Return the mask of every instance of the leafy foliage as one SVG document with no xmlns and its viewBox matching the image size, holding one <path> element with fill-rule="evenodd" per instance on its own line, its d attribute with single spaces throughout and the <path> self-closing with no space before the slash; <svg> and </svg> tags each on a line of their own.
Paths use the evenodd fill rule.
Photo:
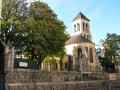
<svg viewBox="0 0 120 90">
<path fill-rule="evenodd" d="M 14 30 L 16 32 L 19 33 L 19 28 L 21 28 L 22 22 L 23 21 L 24 21 L 27 16 L 27 5 L 26 0 L 13 0 L 7 1 L 9 0 L 3 0 L 2 13 L 3 21 L 2 19 L 1 36 L 0 34 L 2 41 L 3 41 L 7 43 L 12 43 L 12 42 L 15 37 L 13 36 L 17 33 L 13 33 Z"/>
<path fill-rule="evenodd" d="M 2 40 L 15 46 L 16 54 L 23 54 L 23 52 L 25 56 L 25 54 L 32 60 L 36 60 L 38 63 L 38 67 L 44 59 L 46 57 L 50 55 L 58 55 L 61 57 L 63 57 L 64 53 L 64 48 L 65 42 L 67 38 L 67 35 L 64 34 L 65 27 L 64 23 L 57 18 L 57 16 L 46 3 L 45 3 L 38 1 L 31 3 L 28 5 L 26 2 L 26 0 L 14 0 L 10 1 L 4 0 L 3 5 L 3 12 L 2 31 L 2 35 L 1 33 Z"/>
<path fill-rule="evenodd" d="M 101 43 L 100 47 L 101 46 L 97 51 L 98 51 L 99 58 L 103 67 L 109 68 L 114 65 L 118 63 L 120 58 L 120 35 L 118 35 L 114 33 L 112 34 L 108 33 L 105 40 L 101 40 L 100 44 Z"/>
</svg>

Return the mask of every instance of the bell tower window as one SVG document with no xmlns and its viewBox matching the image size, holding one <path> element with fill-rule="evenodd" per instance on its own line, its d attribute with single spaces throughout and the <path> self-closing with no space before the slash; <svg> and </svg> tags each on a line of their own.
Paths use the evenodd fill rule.
<svg viewBox="0 0 120 90">
<path fill-rule="evenodd" d="M 83 36 L 86 38 L 86 35 Z"/>
<path fill-rule="evenodd" d="M 85 25 L 83 21 L 83 32 L 84 30 L 84 25 Z"/>
<path fill-rule="evenodd" d="M 86 23 L 86 31 L 90 30 L 89 29 L 89 24 Z"/>
<path fill-rule="evenodd" d="M 78 22 L 77 27 L 78 31 L 80 31 L 80 26 Z"/>
<path fill-rule="evenodd" d="M 74 32 L 76 32 L 76 25 L 74 25 Z"/>
<path fill-rule="evenodd" d="M 88 31 L 88 24 L 86 24 L 86 31 Z"/>
</svg>

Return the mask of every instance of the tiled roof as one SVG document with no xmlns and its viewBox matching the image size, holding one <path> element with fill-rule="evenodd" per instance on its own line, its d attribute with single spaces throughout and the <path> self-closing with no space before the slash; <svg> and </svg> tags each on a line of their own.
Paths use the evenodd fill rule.
<svg viewBox="0 0 120 90">
<path fill-rule="evenodd" d="M 80 12 L 81 13 L 76 14 L 78 15 L 71 21 L 74 21 L 80 18 L 83 19 L 88 20 L 86 21 L 90 21 L 85 15 Z"/>
<path fill-rule="evenodd" d="M 88 42 L 93 43 L 93 42 L 85 38 L 81 35 L 77 35 L 73 36 L 65 42 L 67 43 L 65 44 L 70 44 L 82 42 Z"/>
</svg>

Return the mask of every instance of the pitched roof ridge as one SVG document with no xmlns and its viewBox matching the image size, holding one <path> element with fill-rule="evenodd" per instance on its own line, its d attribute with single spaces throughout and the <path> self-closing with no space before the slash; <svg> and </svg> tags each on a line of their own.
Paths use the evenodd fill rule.
<svg viewBox="0 0 120 90">
<path fill-rule="evenodd" d="M 88 21 L 91 21 L 81 12 L 79 12 L 76 16 L 72 21 L 72 22 L 80 18 L 84 19 Z"/>
</svg>

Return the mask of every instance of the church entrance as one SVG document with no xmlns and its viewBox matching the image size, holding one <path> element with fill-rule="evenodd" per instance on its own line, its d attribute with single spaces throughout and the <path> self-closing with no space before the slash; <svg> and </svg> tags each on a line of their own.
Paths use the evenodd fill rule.
<svg viewBox="0 0 120 90">
<path fill-rule="evenodd" d="M 5 79 L 4 66 L 4 47 L 0 42 L 0 90 L 5 90 Z"/>
<path fill-rule="evenodd" d="M 73 69 L 73 61 L 72 56 L 69 55 L 68 58 L 68 71 L 72 71 Z"/>
</svg>

